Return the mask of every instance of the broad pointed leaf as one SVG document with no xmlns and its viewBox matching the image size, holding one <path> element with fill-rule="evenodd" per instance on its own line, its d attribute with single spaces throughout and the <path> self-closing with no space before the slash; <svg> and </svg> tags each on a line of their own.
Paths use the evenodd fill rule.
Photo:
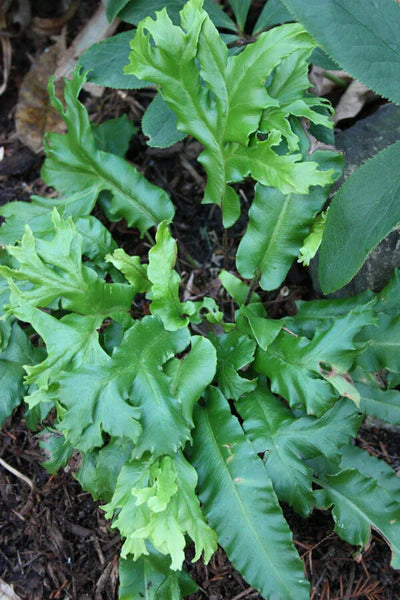
<svg viewBox="0 0 400 600">
<path fill-rule="evenodd" d="M 329 55 L 354 77 L 375 91 L 395 102 L 400 103 L 398 68 L 399 68 L 398 39 L 398 25 L 400 17 L 400 9 L 396 3 L 391 0 L 380 0 L 369 5 L 367 12 L 363 3 L 357 2 L 349 3 L 345 0 L 326 0 L 322 11 L 319 0 L 310 0 L 306 3 L 301 0 L 283 0 L 284 4 L 288 7 L 298 21 L 302 22 L 306 28 Z"/>
<path fill-rule="evenodd" d="M 378 371 L 385 368 L 392 372 L 400 372 L 400 316 L 396 316 L 392 317 L 381 312 L 379 315 L 379 322 L 378 327 L 368 327 L 360 334 L 359 339 L 362 341 L 369 342 L 368 346 L 364 353 L 357 359 L 357 363 L 368 371 Z"/>
<path fill-rule="evenodd" d="M 199 475 L 199 492 L 207 517 L 219 536 L 219 542 L 236 568 L 240 570 L 245 580 L 267 598 L 284 598 L 288 600 L 305 600 L 309 597 L 308 584 L 304 577 L 301 562 L 292 544 L 291 535 L 264 467 L 251 444 L 246 438 L 236 418 L 232 416 L 228 403 L 216 388 L 210 388 L 206 408 L 196 407 L 196 426 L 191 459 Z"/>
</svg>

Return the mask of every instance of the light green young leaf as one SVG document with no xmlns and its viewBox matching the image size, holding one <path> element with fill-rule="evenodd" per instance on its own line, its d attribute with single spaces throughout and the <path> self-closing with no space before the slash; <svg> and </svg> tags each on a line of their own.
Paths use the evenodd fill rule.
<svg viewBox="0 0 400 600">
<path fill-rule="evenodd" d="M 216 388 L 209 388 L 206 408 L 196 407 L 196 425 L 191 460 L 199 474 L 199 491 L 206 515 L 218 535 L 219 542 L 236 568 L 241 572 L 246 581 L 267 598 L 284 598 L 288 600 L 307 600 L 309 587 L 304 575 L 301 562 L 293 546 L 290 532 L 264 467 L 255 450 L 244 434 L 236 418 L 232 415 L 227 401 Z"/>
<path fill-rule="evenodd" d="M 305 417 L 295 418 L 291 411 L 260 382 L 257 389 L 240 399 L 236 405 L 240 415 L 244 419 L 243 426 L 258 453 L 265 452 L 264 460 L 275 491 L 279 499 L 288 502 L 301 516 L 308 516 L 314 507 L 314 499 L 312 489 L 312 469 L 305 463 L 305 459 L 321 455 L 325 455 L 337 460 L 340 458 L 340 447 L 356 434 L 362 418 L 349 401 L 341 400 L 320 418 Z"/>
<path fill-rule="evenodd" d="M 226 270 L 222 270 L 218 276 L 223 286 L 228 293 L 234 300 L 239 306 L 245 305 L 249 291 L 249 286 L 247 285 L 236 276 Z M 251 302 L 259 300 L 259 296 L 257 294 L 253 293 L 251 298 Z"/>
<path fill-rule="evenodd" d="M 135 294 L 147 292 L 151 288 L 151 283 L 147 276 L 147 265 L 141 264 L 139 256 L 130 256 L 121 248 L 117 248 L 112 255 L 105 256 L 105 260 L 111 262 L 116 268 L 122 272 L 127 280 L 133 288 Z"/>
<path fill-rule="evenodd" d="M 267 133 L 273 130 L 279 131 L 287 143 L 290 151 L 298 150 L 300 141 L 289 120 L 289 115 L 307 119 L 316 125 L 320 125 L 329 129 L 333 129 L 333 123 L 329 116 L 329 111 L 333 110 L 330 104 L 327 100 L 314 95 L 307 95 L 307 91 L 310 87 L 310 81 L 308 77 L 309 64 L 307 60 L 311 51 L 307 48 L 293 53 L 283 59 L 266 88 L 269 95 L 278 101 L 278 105 L 269 107 L 263 112 L 259 128 L 261 132 Z M 324 112 L 318 112 L 318 108 L 325 108 Z"/>
<path fill-rule="evenodd" d="M 71 218 L 63 220 L 55 209 L 51 212 L 54 229 L 54 238 L 50 241 L 36 239 L 27 225 L 20 246 L 8 246 L 6 251 L 20 263 L 19 269 L 13 269 L 7 266 L 0 265 L 0 275 L 22 283 L 21 292 L 24 298 L 34 306 L 45 307 L 60 299 L 62 308 L 88 315 L 96 315 L 99 319 L 121 312 L 129 312 L 134 292 L 130 286 L 118 283 L 108 284 L 97 275 L 95 271 L 82 263 L 83 240 Z M 31 284 L 28 290 L 24 284 Z M 11 313 L 14 308 L 10 306 Z"/>
<path fill-rule="evenodd" d="M 284 4 L 288 7 L 298 21 L 302 22 L 306 28 L 328 53 L 333 58 L 356 79 L 383 96 L 395 102 L 400 103 L 398 68 L 399 68 L 398 37 L 398 25 L 400 18 L 400 7 L 391 0 L 381 0 L 368 5 L 368 11 L 365 11 L 365 5 L 361 2 L 348 3 L 344 0 L 326 0 L 322 11 L 319 0 L 310 0 L 305 3 L 301 0 L 283 0 Z"/>
<path fill-rule="evenodd" d="M 180 302 L 179 295 L 180 278 L 177 272 L 173 269 L 176 261 L 177 249 L 176 242 L 172 237 L 169 231 L 168 223 L 164 221 L 159 225 L 156 236 L 156 243 L 149 252 L 149 262 L 147 270 L 147 276 L 152 285 L 151 288 L 151 304 L 150 309 L 152 314 L 160 316 L 167 330 L 174 330 L 187 325 L 189 321 L 189 317 L 185 313 L 185 309 L 190 308 L 190 303 L 185 303 L 185 306 Z"/>
<path fill-rule="evenodd" d="M 245 379 L 236 372 L 252 362 L 256 346 L 256 342 L 236 330 L 226 334 L 218 335 L 210 334 L 210 339 L 216 349 L 217 355 L 217 370 L 216 375 L 222 392 L 228 398 L 238 399 L 241 395 L 254 389 L 256 385 L 255 380 Z"/>
<path fill-rule="evenodd" d="M 82 86 L 86 80 L 86 74 L 76 69 L 72 80 L 66 82 L 64 95 L 65 95 L 66 108 L 55 95 L 53 84 L 48 87 L 52 105 L 60 113 L 68 128 L 68 134 L 62 135 L 53 133 L 49 135 L 45 148 L 47 157 L 42 169 L 42 179 L 62 193 L 70 194 L 84 190 L 91 192 L 93 200 L 97 199 L 101 191 L 106 190 L 111 194 L 111 200 L 105 207 L 108 217 L 114 221 L 125 218 L 131 227 L 137 226 L 142 234 L 148 229 L 165 219 L 170 220 L 175 212 L 166 192 L 146 180 L 141 173 L 129 163 L 117 155 L 97 150 L 91 126 L 86 108 L 77 99 Z"/>
<path fill-rule="evenodd" d="M 85 452 L 103 444 L 103 430 L 113 436 L 126 437 L 136 443 L 135 454 L 138 458 L 146 451 L 150 451 L 155 457 L 167 453 L 175 453 L 190 437 L 190 423 L 183 417 L 182 404 L 186 399 L 174 396 L 170 391 L 171 381 L 161 367 L 176 354 L 185 350 L 190 340 L 186 329 L 170 332 L 165 330 L 159 318 L 148 315 L 127 330 L 120 345 L 115 348 L 112 357 L 93 365 L 87 365 L 63 375 L 60 380 L 59 401 L 67 411 L 59 426 L 73 446 Z"/>
<path fill-rule="evenodd" d="M 364 346 L 354 340 L 362 328 L 376 321 L 370 310 L 359 313 L 354 311 L 342 318 L 336 320 L 332 326 L 320 332 L 317 330 L 312 340 L 282 331 L 266 351 L 256 350 L 255 366 L 256 370 L 270 378 L 272 391 L 284 397 L 292 407 L 305 408 L 308 414 L 319 416 L 331 407 L 334 399 L 339 395 L 348 396 L 358 405 L 360 397 L 348 374 L 356 356 Z"/>
<path fill-rule="evenodd" d="M 326 211 L 317 216 L 314 221 L 311 232 L 305 239 L 302 246 L 299 251 L 299 255 L 298 262 L 308 267 L 310 263 L 315 256 L 320 246 L 325 225 L 326 219 Z"/>
<path fill-rule="evenodd" d="M 355 469 L 348 469 L 333 475 L 322 476 L 315 481 L 323 488 L 314 492 L 317 506 L 324 509 L 328 509 L 332 506 L 332 514 L 336 524 L 335 530 L 339 536 L 350 544 L 363 547 L 369 544 L 372 528 L 382 535 L 390 546 L 392 551 L 392 568 L 400 568 L 400 505 L 397 499 L 376 481 L 369 476 L 365 476 Z"/>
<path fill-rule="evenodd" d="M 323 293 L 331 293 L 349 282 L 361 267 L 368 254 L 400 221 L 400 176 L 398 168 L 400 160 L 400 140 L 377 154 L 358 169 L 346 180 L 334 197 L 329 209 L 326 225 L 321 245 L 319 265 L 319 277 Z M 396 5 L 392 0 L 386 0 L 391 4 Z"/>
<path fill-rule="evenodd" d="M 16 322 L 12 325 L 9 341 L 7 345 L 0 355 L 0 426 L 5 420 L 22 401 L 25 390 L 24 382 L 25 366 L 31 364 L 35 361 L 35 352 L 27 336 Z"/>
<path fill-rule="evenodd" d="M 162 554 L 171 556 L 171 570 L 181 569 L 184 558 L 185 533 L 195 542 L 196 554 L 193 560 L 198 560 L 204 550 L 204 559 L 206 563 L 216 549 L 217 544 L 216 535 L 206 522 L 201 510 L 199 501 L 195 493 L 197 482 L 197 473 L 180 452 L 173 456 L 164 456 L 153 462 L 142 460 L 131 461 L 124 466 L 118 479 L 114 495 L 110 503 L 104 507 L 108 519 L 119 508 L 113 527 L 118 527 L 122 536 L 126 539 L 122 549 L 122 558 L 132 553 L 134 560 L 149 553 L 145 543 L 147 539 Z"/>
<path fill-rule="evenodd" d="M 311 185 L 323 185 L 331 181 L 331 172 L 318 172 L 316 163 L 302 164 L 300 155 L 279 156 L 271 149 L 281 141 L 279 135 L 262 142 L 255 139 L 249 144 L 250 135 L 257 131 L 262 112 L 268 106 L 274 105 L 278 102 L 270 98 L 265 88 L 266 79 L 282 60 L 296 50 L 306 48 L 311 52 L 314 43 L 297 24 L 274 29 L 259 36 L 256 42 L 247 46 L 238 56 L 229 56 L 225 46 L 206 12 L 201 10 L 202 0 L 190 0 L 181 12 L 181 27 L 174 25 L 164 10 L 157 14 L 156 20 L 146 19 L 139 26 L 131 46 L 130 63 L 125 71 L 153 81 L 161 86 L 161 93 L 165 101 L 177 116 L 178 130 L 197 138 L 205 148 L 198 160 L 204 166 L 208 178 L 203 203 L 215 203 L 222 206 L 225 226 L 231 226 L 239 215 L 239 203 L 234 191 L 225 184 L 240 180 L 248 174 L 268 185 L 276 185 L 283 191 L 298 191 L 306 193 Z M 228 204 L 224 209 L 225 196 Z"/>
</svg>

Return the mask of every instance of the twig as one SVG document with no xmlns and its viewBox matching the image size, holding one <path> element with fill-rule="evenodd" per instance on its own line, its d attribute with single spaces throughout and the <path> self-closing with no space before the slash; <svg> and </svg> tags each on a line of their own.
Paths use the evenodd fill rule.
<svg viewBox="0 0 400 600">
<path fill-rule="evenodd" d="M 30 486 L 30 487 L 33 491 L 34 488 L 34 484 L 32 480 L 7 463 L 2 459 L 0 457 L 0 465 L 7 470 Z"/>
</svg>

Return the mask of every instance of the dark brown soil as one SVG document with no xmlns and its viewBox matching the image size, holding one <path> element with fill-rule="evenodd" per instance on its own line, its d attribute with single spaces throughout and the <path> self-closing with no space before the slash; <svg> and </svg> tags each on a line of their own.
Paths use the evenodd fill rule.
<svg viewBox="0 0 400 600">
<path fill-rule="evenodd" d="M 116 600 L 118 585 L 118 559 L 121 542 L 117 533 L 111 529 L 100 508 L 73 478 L 68 468 L 51 477 L 40 465 L 41 454 L 35 434 L 26 428 L 21 408 L 5 424 L 0 434 L 0 579 L 11 585 L 22 600 Z M 218 272 L 230 257 L 224 257 L 220 217 L 215 207 L 201 206 L 200 201 L 205 177 L 195 159 L 199 149 L 194 140 L 185 140 L 171 149 L 161 151 L 147 148 L 140 134 L 132 142 L 128 157 L 146 176 L 169 192 L 177 208 L 174 232 L 179 244 L 179 268 L 186 282 L 193 271 L 195 287 L 211 289 Z M 303 560 L 307 575 L 311 582 L 311 600 L 395 600 L 400 598 L 400 574 L 390 569 L 390 552 L 383 539 L 373 533 L 369 548 L 361 555 L 355 555 L 355 549 L 339 539 L 334 532 L 330 514 L 317 511 L 306 521 L 284 506 L 285 514 L 294 533 L 295 544 Z M 0 204 L 29 198 L 32 193 L 44 194 L 46 190 L 40 178 L 41 157 L 33 154 L 16 139 L 13 115 L 22 78 L 29 68 L 28 52 L 33 55 L 50 42 L 28 30 L 13 44 L 13 67 L 7 91 L 0 98 L 0 145 L 4 146 L 7 163 L 0 163 Z M 223 551 L 219 550 L 206 567 L 201 563 L 185 565 L 200 587 L 188 600 L 248 600 L 261 598 L 231 566 Z M 151 93 L 142 91 L 122 96 L 107 90 L 100 103 L 87 97 L 87 105 L 93 119 L 99 121 L 126 113 L 138 124 L 143 110 L 150 100 Z M 296 264 L 285 283 L 290 295 L 277 292 L 265 296 L 272 317 L 294 313 L 294 299 L 315 297 L 307 272 Z M 370 452 L 387 461 L 395 468 L 400 467 L 400 435 L 379 430 L 363 430 L 358 443 Z M 147 252 L 146 243 L 121 222 L 110 227 L 116 240 L 128 251 L 138 254 Z M 97 1 L 82 2 L 70 26 L 70 39 L 95 11 Z M 53 16 L 54 2 L 35 2 L 31 4 L 40 16 Z M 242 220 L 230 235 L 229 246 L 234 248 L 243 228 Z"/>
</svg>

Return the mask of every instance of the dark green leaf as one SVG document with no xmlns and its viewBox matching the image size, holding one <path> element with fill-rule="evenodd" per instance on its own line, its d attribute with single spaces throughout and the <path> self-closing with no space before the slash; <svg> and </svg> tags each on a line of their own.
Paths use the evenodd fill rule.
<svg viewBox="0 0 400 600">
<path fill-rule="evenodd" d="M 53 429 L 45 429 L 39 436 L 40 441 L 39 445 L 43 452 L 45 460 L 41 465 L 51 474 L 56 473 L 59 469 L 67 464 L 73 453 L 73 447 L 67 442 L 61 433 Z"/>
<path fill-rule="evenodd" d="M 231 6 L 240 29 L 243 32 L 246 21 L 249 9 L 251 4 L 251 0 L 229 0 L 229 3 Z"/>
<path fill-rule="evenodd" d="M 114 119 L 110 119 L 98 125 L 92 125 L 92 129 L 97 149 L 106 152 L 112 153 L 122 157 L 124 157 L 128 149 L 132 135 L 137 132 L 137 128 L 133 124 L 128 118 L 126 114 Z"/>
<path fill-rule="evenodd" d="M 236 418 L 232 416 L 228 403 L 216 388 L 209 388 L 206 408 L 196 407 L 196 425 L 191 459 L 199 474 L 199 492 L 207 517 L 219 536 L 219 542 L 236 568 L 240 570 L 245 580 L 267 598 L 284 598 L 288 600 L 307 600 L 309 587 L 304 575 L 301 562 L 292 544 L 291 535 L 264 467 L 251 444 L 245 436 Z"/>
<path fill-rule="evenodd" d="M 400 162 L 400 141 L 380 152 L 353 173 L 346 181 L 335 195 L 329 209 L 320 251 L 319 270 L 320 283 L 324 293 L 331 293 L 349 282 L 361 267 L 368 254 L 400 221 L 400 176 L 398 166 Z M 391 0 L 386 1 L 395 7 L 396 3 Z M 400 15 L 400 7 L 395 8 Z"/>
<path fill-rule="evenodd" d="M 12 327 L 10 338 L 7 346 L 0 355 L 0 426 L 4 421 L 21 402 L 24 394 L 25 389 L 23 381 L 25 373 L 24 366 L 31 364 L 34 360 L 34 351 L 27 336 L 17 323 L 15 322 Z"/>
<path fill-rule="evenodd" d="M 186 135 L 176 129 L 177 119 L 175 114 L 169 107 L 163 99 L 161 95 L 157 94 L 148 107 L 142 119 L 142 129 L 144 134 L 149 138 L 147 142 L 149 146 L 163 148 L 170 146 L 183 139 Z"/>
<path fill-rule="evenodd" d="M 86 79 L 90 82 L 102 86 L 120 89 L 140 89 L 153 86 L 150 82 L 140 80 L 132 74 L 128 75 L 124 74 L 123 69 L 129 61 L 129 44 L 135 34 L 135 30 L 130 30 L 118 34 L 93 45 L 80 57 L 79 63 L 84 69 L 89 71 Z"/>
<path fill-rule="evenodd" d="M 293 21 L 293 17 L 280 0 L 270 0 L 266 1 L 263 9 L 258 19 L 254 28 L 253 33 L 257 33 L 274 25 Z"/>
<path fill-rule="evenodd" d="M 398 25 L 400 18 L 400 7 L 392 0 L 380 0 L 366 5 L 362 2 L 348 2 L 344 0 L 325 0 L 322 11 L 320 0 L 283 0 L 297 20 L 301 22 L 328 54 L 356 79 L 383 96 L 400 104 L 399 78 L 398 71 L 400 65 L 398 43 Z"/>
</svg>

